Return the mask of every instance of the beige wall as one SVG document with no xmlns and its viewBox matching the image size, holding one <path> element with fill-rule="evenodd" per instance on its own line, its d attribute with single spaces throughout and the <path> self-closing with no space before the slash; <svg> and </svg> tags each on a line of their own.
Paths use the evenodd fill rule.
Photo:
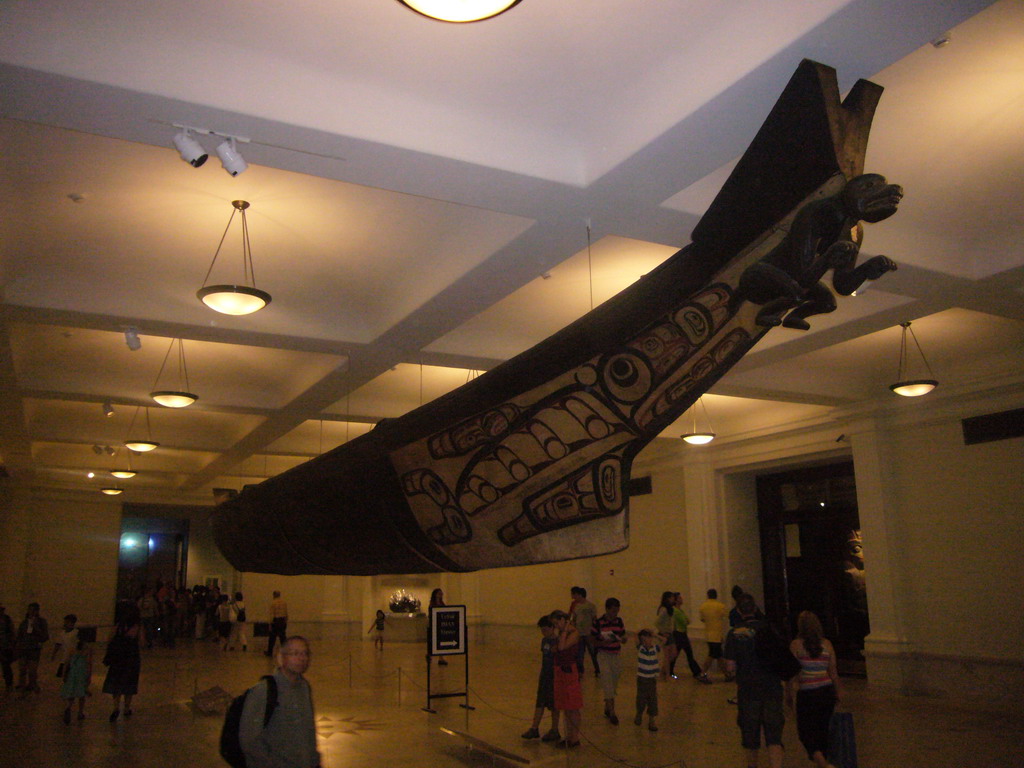
<svg viewBox="0 0 1024 768">
<path fill-rule="evenodd" d="M 964 446 L 959 421 L 950 420 L 926 426 L 899 429 L 891 435 L 900 460 L 893 468 L 897 507 L 893 512 L 900 542 L 900 573 L 907 595 L 901 606 L 906 612 L 909 637 L 916 651 L 1021 660 L 1024 647 L 1024 621 L 1020 617 L 1020 587 L 1024 580 L 1024 438 Z M 869 549 L 865 566 L 870 569 Z"/>
<path fill-rule="evenodd" d="M 5 564 L 5 598 L 11 618 L 20 619 L 28 602 L 41 603 L 41 613 L 55 630 L 66 613 L 76 613 L 82 624 L 108 624 L 112 621 L 117 575 L 117 562 L 120 527 L 120 503 L 95 494 L 59 495 L 35 494 L 27 495 L 5 513 L 4 536 L 11 530 L 17 535 L 24 534 L 24 546 L 14 554 L 5 541 L 5 553 L 12 552 L 12 562 Z M 8 570 L 13 587 L 7 587 Z"/>
</svg>

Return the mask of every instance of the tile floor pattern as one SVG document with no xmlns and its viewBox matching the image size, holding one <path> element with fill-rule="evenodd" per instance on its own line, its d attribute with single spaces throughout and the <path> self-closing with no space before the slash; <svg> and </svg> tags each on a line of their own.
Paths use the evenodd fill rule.
<svg viewBox="0 0 1024 768">
<path fill-rule="evenodd" d="M 390 644 L 382 655 L 373 651 L 371 642 L 313 643 L 314 658 L 309 675 L 314 690 L 324 768 L 423 768 L 429 766 L 500 766 L 512 764 L 470 748 L 440 727 L 463 731 L 540 766 L 740 768 L 746 764 L 734 722 L 736 709 L 725 701 L 736 690 L 729 684 L 700 685 L 687 678 L 660 684 L 660 731 L 654 734 L 632 724 L 635 683 L 624 673 L 618 697 L 621 725 L 613 726 L 602 717 L 602 694 L 592 673 L 585 676 L 584 747 L 568 753 L 537 741 L 524 742 L 520 737 L 531 717 L 538 664 L 537 648 L 471 647 L 470 703 L 476 710 L 461 709 L 462 698 L 435 699 L 436 714 L 424 713 L 426 676 L 422 645 Z M 109 724 L 110 698 L 97 693 L 88 700 L 86 721 L 64 726 L 54 664 L 41 664 L 42 693 L 21 699 L 14 695 L 0 697 L 0 767 L 224 768 L 216 749 L 222 717 L 198 714 L 191 705 L 192 693 L 218 686 L 236 695 L 270 669 L 270 662 L 252 645 L 248 653 L 219 651 L 216 644 L 184 642 L 175 650 L 160 649 L 144 652 L 142 677 L 132 719 Z M 989 768 L 1024 765 L 1024 719 L 1017 714 L 991 714 L 932 698 L 884 696 L 857 680 L 847 682 L 847 707 L 855 715 L 861 768 Z M 433 668 L 435 690 L 462 690 L 463 662 L 456 658 L 446 669 Z M 785 727 L 785 766 L 809 766 L 790 716 Z M 97 663 L 93 688 L 99 690 L 105 668 Z"/>
</svg>

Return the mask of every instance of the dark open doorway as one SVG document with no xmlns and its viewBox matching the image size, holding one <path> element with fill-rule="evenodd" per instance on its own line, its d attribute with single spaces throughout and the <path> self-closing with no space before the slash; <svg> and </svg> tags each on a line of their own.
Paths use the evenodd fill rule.
<svg viewBox="0 0 1024 768">
<path fill-rule="evenodd" d="M 174 590 L 185 587 L 189 525 L 188 519 L 138 517 L 125 515 L 122 520 L 118 566 L 117 600 L 138 601 L 146 588 L 153 589 L 159 584 Z"/>
<path fill-rule="evenodd" d="M 845 462 L 786 471 L 757 477 L 757 492 L 764 584 L 765 612 L 771 621 L 793 633 L 798 615 L 803 610 L 813 611 L 821 621 L 826 635 L 835 645 L 840 674 L 865 676 L 864 639 L 869 630 L 862 547 L 853 463 Z"/>
</svg>

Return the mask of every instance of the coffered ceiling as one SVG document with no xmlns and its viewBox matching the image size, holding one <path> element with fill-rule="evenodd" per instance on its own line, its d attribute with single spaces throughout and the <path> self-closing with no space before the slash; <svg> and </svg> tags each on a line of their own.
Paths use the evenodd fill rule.
<svg viewBox="0 0 1024 768">
<path fill-rule="evenodd" d="M 803 333 L 776 328 L 714 388 L 706 403 L 722 440 L 830 418 L 837 408 L 887 406 L 913 409 L 915 401 L 892 402 L 901 321 L 911 320 L 946 396 L 986 388 L 1021 388 L 1024 375 L 1024 5 L 1019 0 L 918 2 L 871 0 L 780 0 L 776 2 L 525 0 L 501 17 L 468 26 L 432 22 L 391 0 L 139 3 L 123 0 L 9 0 L 0 6 L 0 454 L 7 473 L 38 488 L 87 489 L 112 484 L 106 470 L 131 463 L 140 474 L 121 483 L 127 500 L 210 500 L 210 489 L 259 482 L 437 397 L 567 325 L 687 244 L 690 232 L 802 57 L 835 66 L 844 90 L 862 76 L 885 86 L 869 145 L 867 168 L 905 186 L 906 198 L 894 219 L 867 228 L 865 253 L 886 253 L 901 267 Z M 251 202 L 248 218 L 257 285 L 274 296 L 268 308 L 244 318 L 216 314 L 195 299 L 237 198 Z M 200 169 L 187 165 L 171 145 L 177 123 L 241 137 L 248 170 L 232 178 L 219 167 L 212 136 L 199 136 L 212 156 Z M 161 409 L 147 397 L 174 338 L 183 338 L 190 386 L 201 399 L 186 410 Z M 216 264 L 215 282 L 239 281 L 242 255 L 235 225 Z M 150 454 L 130 456 L 120 443 L 146 431 L 162 446 Z M 142 349 L 129 350 L 123 333 L 136 327 Z M 176 352 L 163 375 L 176 376 Z"/>
</svg>

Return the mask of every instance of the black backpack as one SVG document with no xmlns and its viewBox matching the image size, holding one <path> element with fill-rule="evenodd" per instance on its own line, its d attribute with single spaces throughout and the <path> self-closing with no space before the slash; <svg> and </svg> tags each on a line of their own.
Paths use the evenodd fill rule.
<svg viewBox="0 0 1024 768">
<path fill-rule="evenodd" d="M 241 747 L 239 733 L 242 713 L 249 690 L 233 699 L 227 711 L 222 729 L 220 740 L 220 753 L 223 759 L 234 768 L 246 768 L 246 759 Z M 276 681 L 272 675 L 267 675 L 260 678 L 267 682 L 267 697 L 263 723 L 264 729 L 268 724 L 277 705 L 277 686 Z"/>
<path fill-rule="evenodd" d="M 798 659 L 794 656 L 785 642 L 767 622 L 763 621 L 755 625 L 755 652 L 759 663 L 763 669 L 772 673 L 784 681 L 791 679 L 800 672 L 802 667 Z"/>
</svg>

